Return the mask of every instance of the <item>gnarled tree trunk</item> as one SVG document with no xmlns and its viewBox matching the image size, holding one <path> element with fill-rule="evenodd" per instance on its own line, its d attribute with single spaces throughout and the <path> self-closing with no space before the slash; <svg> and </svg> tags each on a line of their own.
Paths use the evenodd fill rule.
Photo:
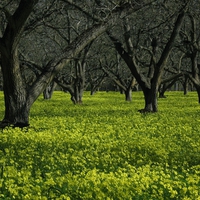
<svg viewBox="0 0 200 200">
<path fill-rule="evenodd" d="M 147 88 L 149 87 L 143 88 L 143 92 L 145 101 L 145 105 L 144 109 L 139 110 L 139 112 L 143 113 L 144 112 L 156 112 L 158 111 L 158 107 L 157 98 L 158 90 L 157 86 L 155 87 Z"/>
<path fill-rule="evenodd" d="M 30 106 L 31 106 L 27 100 L 28 95 L 27 92 L 23 79 L 21 75 L 18 57 L 17 52 L 17 48 L 15 49 L 11 49 L 7 48 L 7 51 L 3 52 L 1 61 L 3 78 L 4 83 L 3 85 L 4 95 L 5 109 L 5 113 L 3 121 L 3 124 L 13 124 L 16 126 L 23 126 L 21 125 L 27 126 L 29 121 L 28 117 L 29 117 Z"/>
<path fill-rule="evenodd" d="M 37 2 L 37 0 L 21 0 L 18 7 L 12 16 L 6 9 L 5 14 L 8 20 L 8 23 L 5 30 L 2 38 L 0 38 L 1 67 L 2 68 L 3 82 L 4 97 L 5 107 L 5 112 L 3 120 L 1 126 L 12 124 L 19 127 L 28 126 L 29 122 L 29 115 L 31 104 L 28 99 L 28 94 L 26 86 L 21 73 L 20 68 L 18 56 L 18 46 L 21 36 L 23 32 L 24 25 L 27 19 L 32 11 L 34 6 Z"/>
</svg>

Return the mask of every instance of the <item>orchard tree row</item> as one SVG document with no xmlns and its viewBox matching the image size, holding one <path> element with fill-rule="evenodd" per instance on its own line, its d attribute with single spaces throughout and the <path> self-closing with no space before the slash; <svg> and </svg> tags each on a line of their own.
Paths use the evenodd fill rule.
<svg viewBox="0 0 200 200">
<path fill-rule="evenodd" d="M 29 113 L 31 107 L 41 93 L 48 99 L 57 85 L 71 94 L 71 100 L 75 103 L 81 103 L 84 89 L 89 86 L 92 94 L 107 80 L 111 81 L 125 94 L 126 100 L 131 100 L 131 93 L 134 87 L 140 87 L 143 92 L 145 101 L 144 107 L 140 112 L 158 112 L 157 100 L 158 92 L 163 96 L 165 91 L 178 81 L 182 82 L 186 93 L 189 82 L 193 85 L 198 93 L 200 103 L 199 56 L 199 7 L 200 2 L 196 0 L 126 0 L 86 0 L 82 1 L 72 0 L 4 0 L 0 5 L 0 61 L 3 84 L 5 107 L 5 114 L 1 124 L 2 128 L 9 125 L 24 127 L 29 125 Z"/>
</svg>

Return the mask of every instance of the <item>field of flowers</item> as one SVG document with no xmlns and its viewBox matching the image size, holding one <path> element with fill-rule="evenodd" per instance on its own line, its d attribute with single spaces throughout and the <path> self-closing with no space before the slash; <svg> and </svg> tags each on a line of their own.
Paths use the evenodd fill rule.
<svg viewBox="0 0 200 200">
<path fill-rule="evenodd" d="M 9 128 L 0 131 L 0 199 L 10 200 L 14 199 L 27 200 L 140 200 L 166 200 L 170 199 L 183 200 L 200 200 L 200 106 L 197 101 L 197 94 L 191 91 L 186 97 L 180 92 L 167 92 L 167 99 L 159 99 L 159 113 L 141 114 L 136 110 L 143 108 L 144 103 L 142 93 L 138 92 L 133 93 L 133 102 L 124 102 L 124 96 L 113 92 L 100 92 L 92 96 L 85 92 L 83 105 L 72 105 L 69 94 L 59 92 L 55 92 L 51 100 L 44 100 L 41 96 L 31 109 L 30 120 L 30 128 L 24 130 Z M 0 93 L 0 117 L 3 118 L 3 97 Z"/>
</svg>

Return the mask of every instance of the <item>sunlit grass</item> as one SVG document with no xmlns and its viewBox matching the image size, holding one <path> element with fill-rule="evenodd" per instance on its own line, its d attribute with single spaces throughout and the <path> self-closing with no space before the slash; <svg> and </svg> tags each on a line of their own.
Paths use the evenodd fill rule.
<svg viewBox="0 0 200 200">
<path fill-rule="evenodd" d="M 159 113 L 140 114 L 137 110 L 143 108 L 144 104 L 142 92 L 133 93 L 133 102 L 125 102 L 124 96 L 116 92 L 99 92 L 92 96 L 85 92 L 82 105 L 73 105 L 68 93 L 55 92 L 51 100 L 44 100 L 41 96 L 32 107 L 30 115 L 30 128 L 25 130 L 9 128 L 1 132 L 0 139 L 0 199 L 81 199 L 85 200 L 94 199 L 133 200 L 182 199 L 193 200 L 200 199 L 200 126 L 200 107 L 197 101 L 197 96 L 196 92 L 191 92 L 185 97 L 182 92 L 166 92 L 167 99 L 159 99 Z M 3 101 L 0 101 L 0 112 L 3 117 Z"/>
</svg>

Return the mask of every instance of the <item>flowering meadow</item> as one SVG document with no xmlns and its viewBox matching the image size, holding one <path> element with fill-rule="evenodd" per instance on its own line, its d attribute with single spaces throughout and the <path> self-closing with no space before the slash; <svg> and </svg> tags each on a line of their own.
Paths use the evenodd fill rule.
<svg viewBox="0 0 200 200">
<path fill-rule="evenodd" d="M 60 92 L 55 92 L 51 100 L 44 100 L 41 96 L 33 106 L 30 115 L 30 127 L 22 130 L 18 128 L 7 128 L 0 131 L 0 199 L 5 200 L 99 200 L 166 200 L 170 199 L 179 200 L 200 200 L 200 106 L 195 92 L 191 92 L 184 96 L 182 92 L 166 92 L 167 98 L 158 100 L 159 108 L 159 113 L 140 114 L 137 110 L 143 108 L 144 104 L 142 92 L 133 92 L 133 102 L 125 102 L 124 95 L 114 92 L 99 92 L 92 96 L 85 92 L 82 105 L 72 105 L 69 94 Z M 3 94 L 0 93 L 0 117 L 3 118 L 4 105 L 3 100 Z"/>
</svg>

